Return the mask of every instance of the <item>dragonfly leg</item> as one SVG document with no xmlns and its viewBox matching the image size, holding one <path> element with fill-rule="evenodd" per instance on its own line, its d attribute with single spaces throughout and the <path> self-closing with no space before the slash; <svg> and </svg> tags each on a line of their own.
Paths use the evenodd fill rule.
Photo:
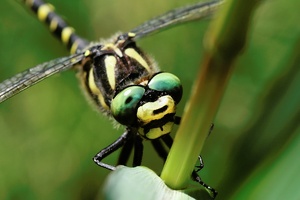
<svg viewBox="0 0 300 200">
<path fill-rule="evenodd" d="M 156 140 L 152 140 L 151 142 L 154 148 L 157 153 L 163 160 L 164 161 L 166 161 L 167 155 L 168 157 L 168 153 L 167 151 L 164 147 L 161 141 L 159 140 L 161 139 L 154 139 Z"/>
<path fill-rule="evenodd" d="M 195 172 L 199 172 L 200 170 L 204 168 L 204 163 L 202 158 L 200 154 L 198 157 L 199 162 L 199 166 L 196 166 L 197 169 L 195 169 Z"/>
<path fill-rule="evenodd" d="M 140 166 L 142 161 L 143 151 L 143 142 L 142 144 L 143 139 L 140 137 L 135 137 L 134 148 L 133 164 L 133 167 L 138 166 Z"/>
<path fill-rule="evenodd" d="M 134 146 L 134 137 L 130 137 L 124 144 L 121 150 L 120 154 L 118 158 L 117 165 L 126 165 L 127 163 Z"/>
<path fill-rule="evenodd" d="M 213 199 L 217 196 L 218 192 L 213 188 L 208 185 L 204 182 L 202 180 L 195 170 L 192 172 L 192 176 L 193 180 L 197 182 L 205 188 L 206 188 L 206 190 L 210 193 L 213 198 Z"/>
<path fill-rule="evenodd" d="M 106 157 L 120 148 L 130 139 L 133 135 L 132 131 L 130 129 L 126 129 L 126 131 L 114 142 L 105 148 L 103 149 L 98 153 L 97 153 L 93 159 L 96 164 L 101 167 L 111 170 L 115 170 L 115 166 L 110 165 L 102 162 L 100 161 L 102 160 Z"/>
<path fill-rule="evenodd" d="M 193 178 L 193 180 L 197 182 L 201 185 L 208 190 L 212 197 L 215 198 L 218 193 L 217 192 L 217 191 L 205 183 L 204 183 L 200 177 L 197 173 L 199 171 L 204 167 L 204 164 L 201 156 L 198 156 L 200 164 L 200 165 L 196 167 L 199 169 L 193 170 L 191 177 Z M 161 138 L 170 149 L 173 143 L 173 140 L 171 136 L 170 135 L 166 135 Z"/>
</svg>

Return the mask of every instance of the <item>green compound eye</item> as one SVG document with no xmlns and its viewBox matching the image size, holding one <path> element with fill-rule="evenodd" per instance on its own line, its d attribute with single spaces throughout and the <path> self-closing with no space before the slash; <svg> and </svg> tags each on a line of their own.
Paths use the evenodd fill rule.
<svg viewBox="0 0 300 200">
<path fill-rule="evenodd" d="M 144 88 L 140 86 L 129 86 L 122 91 L 118 94 L 116 96 L 112 101 L 111 104 L 111 110 L 112 114 L 116 120 L 120 123 L 124 125 L 131 125 L 135 122 L 136 118 L 136 112 L 137 108 L 136 107 L 139 102 L 142 98 L 145 92 Z"/>
<path fill-rule="evenodd" d="M 174 75 L 170 73 L 163 72 L 163 73 L 156 74 L 150 81 L 147 86 L 151 89 L 158 91 L 165 92 L 170 95 L 174 100 L 177 104 L 181 99 L 182 95 L 182 86 L 180 81 L 179 78 Z"/>
</svg>

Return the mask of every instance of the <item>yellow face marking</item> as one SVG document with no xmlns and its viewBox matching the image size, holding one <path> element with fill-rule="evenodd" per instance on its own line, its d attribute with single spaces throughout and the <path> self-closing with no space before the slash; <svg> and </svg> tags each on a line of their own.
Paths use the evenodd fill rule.
<svg viewBox="0 0 300 200">
<path fill-rule="evenodd" d="M 95 83 L 93 72 L 92 68 L 89 72 L 89 78 L 88 83 L 89 87 L 91 90 L 93 94 L 97 95 L 98 99 L 100 103 L 104 109 L 109 110 L 109 108 L 106 103 L 105 104 L 104 98 L 102 94 L 98 88 Z"/>
<path fill-rule="evenodd" d="M 115 90 L 115 68 L 117 61 L 115 57 L 113 56 L 107 56 L 109 57 L 105 58 L 105 66 L 108 79 L 110 85 L 113 90 Z"/>
<path fill-rule="evenodd" d="M 170 133 L 172 129 L 174 123 L 173 122 L 169 122 L 167 123 L 161 127 L 153 128 L 149 130 L 149 132 L 145 134 L 143 128 L 139 128 L 139 133 L 143 136 L 149 139 L 155 139 L 161 137 L 163 135 Z"/>
<path fill-rule="evenodd" d="M 124 56 L 123 55 L 121 51 L 118 47 L 115 47 L 117 46 L 111 43 L 109 43 L 107 44 L 103 47 L 102 46 L 101 50 L 112 50 L 120 57 Z"/>
<path fill-rule="evenodd" d="M 148 65 L 144 59 L 143 59 L 141 55 L 136 52 L 133 48 L 128 48 L 125 50 L 125 54 L 132 58 L 142 65 L 146 70 L 150 72 L 151 71 Z"/>
<path fill-rule="evenodd" d="M 71 27 L 66 27 L 62 30 L 61 39 L 64 44 L 68 44 L 68 42 L 71 36 L 74 32 L 74 29 Z"/>
<path fill-rule="evenodd" d="M 41 21 L 45 21 L 49 13 L 53 11 L 53 6 L 49 4 L 45 4 L 41 5 L 38 9 L 37 14 L 39 20 Z"/>
<path fill-rule="evenodd" d="M 175 103 L 172 97 L 168 95 L 166 95 L 159 98 L 159 99 L 154 102 L 150 102 L 146 103 L 138 108 L 137 112 L 137 116 L 138 120 L 142 123 L 142 125 L 148 124 L 149 122 L 163 118 L 166 114 L 175 113 Z M 161 109 L 165 108 L 163 111 L 156 113 L 154 112 Z"/>
</svg>

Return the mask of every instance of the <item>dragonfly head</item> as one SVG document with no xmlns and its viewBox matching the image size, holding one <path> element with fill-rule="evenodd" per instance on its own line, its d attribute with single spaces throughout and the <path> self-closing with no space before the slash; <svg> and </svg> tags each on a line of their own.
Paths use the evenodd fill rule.
<svg viewBox="0 0 300 200">
<path fill-rule="evenodd" d="M 176 105 L 180 102 L 182 95 L 182 86 L 180 80 L 173 74 L 164 72 L 155 74 L 145 85 L 131 85 L 126 87 L 116 94 L 111 103 L 111 111 L 114 118 L 120 123 L 126 126 L 137 128 L 140 135 L 145 138 L 150 139 L 155 139 L 165 134 L 170 133 L 173 125 L 176 112 Z"/>
</svg>

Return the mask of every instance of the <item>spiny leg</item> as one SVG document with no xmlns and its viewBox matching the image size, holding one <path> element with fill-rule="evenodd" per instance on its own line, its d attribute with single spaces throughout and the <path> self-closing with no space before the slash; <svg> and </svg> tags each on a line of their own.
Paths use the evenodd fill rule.
<svg viewBox="0 0 300 200">
<path fill-rule="evenodd" d="M 154 139 L 156 140 L 152 140 L 151 142 L 154 148 L 157 153 L 163 160 L 164 161 L 166 161 L 167 155 L 168 157 L 168 153 L 167 151 L 164 147 L 161 141 L 159 140 L 161 139 Z"/>
<path fill-rule="evenodd" d="M 133 164 L 133 167 L 138 166 L 140 166 L 142 161 L 143 151 L 143 146 L 142 141 L 143 141 L 141 137 L 135 137 L 134 148 Z"/>
<path fill-rule="evenodd" d="M 198 172 L 204 167 L 204 163 L 202 158 L 199 154 L 198 158 L 199 160 L 199 166 L 196 166 L 197 169 L 194 171 Z M 214 123 L 212 123 L 209 130 L 208 137 L 210 135 L 213 130 L 214 126 Z"/>
<path fill-rule="evenodd" d="M 198 171 L 194 170 L 192 174 L 192 176 L 193 180 L 197 182 L 201 185 L 205 187 L 207 189 L 212 193 L 214 199 L 217 194 L 217 192 L 212 188 L 202 181 L 197 172 L 203 168 L 204 165 L 202 160 L 201 156 L 199 156 L 200 166 L 198 170 Z M 163 146 L 163 144 L 158 140 L 153 140 L 152 143 L 154 147 L 154 148 L 161 158 L 163 158 L 164 161 L 166 161 L 168 153 Z M 173 139 L 168 135 L 169 136 L 164 136 L 163 141 L 169 146 L 171 141 L 173 141 Z"/>
<path fill-rule="evenodd" d="M 204 163 L 202 158 L 199 154 L 198 158 L 199 162 L 199 166 L 196 166 L 197 169 L 195 169 L 195 172 L 199 172 L 200 170 L 204 168 Z"/>
<path fill-rule="evenodd" d="M 117 165 L 126 165 L 133 148 L 134 147 L 133 166 L 140 166 L 142 161 L 143 151 L 143 149 L 142 138 L 141 138 L 137 136 L 132 136 L 134 137 L 130 137 L 123 146 L 118 160 Z"/>
<path fill-rule="evenodd" d="M 215 198 L 217 194 L 217 191 L 202 181 L 200 177 L 197 173 L 197 171 L 201 170 L 204 166 L 203 160 L 202 159 L 200 155 L 199 157 L 200 165 L 198 170 L 193 170 L 192 175 L 191 175 L 194 181 L 198 182 L 201 185 L 205 188 L 211 193 L 213 198 Z M 169 135 L 165 135 L 161 138 L 170 149 L 173 143 L 173 138 L 168 134 Z"/>
<path fill-rule="evenodd" d="M 131 153 L 134 146 L 134 137 L 129 137 L 127 141 L 124 144 L 121 150 L 117 163 L 117 165 L 126 165 L 130 156 Z"/>
<path fill-rule="evenodd" d="M 218 192 L 213 188 L 208 185 L 202 181 L 200 177 L 197 173 L 198 172 L 204 167 L 204 163 L 202 157 L 200 156 L 198 156 L 199 162 L 200 163 L 199 166 L 195 166 L 199 169 L 194 170 L 192 174 L 192 176 L 194 180 L 195 181 L 204 186 L 208 191 L 212 193 L 212 197 L 215 198 L 217 196 Z M 209 136 L 213 130 L 214 126 L 214 123 L 212 123 L 209 130 L 208 135 Z"/>
<path fill-rule="evenodd" d="M 131 129 L 126 129 L 126 131 L 114 142 L 107 147 L 103 149 L 97 154 L 96 155 L 93 159 L 96 164 L 104 168 L 111 170 L 115 170 L 115 166 L 110 165 L 102 162 L 100 161 L 102 160 L 109 155 L 117 150 L 125 144 L 130 138 L 134 136 L 134 134 Z"/>
<path fill-rule="evenodd" d="M 170 135 L 166 135 L 161 138 L 170 149 L 173 143 L 173 139 Z M 204 166 L 203 160 L 201 156 L 199 154 L 198 158 L 200 163 L 198 164 L 200 165 L 195 167 L 198 169 L 194 170 L 197 172 L 201 170 Z"/>
<path fill-rule="evenodd" d="M 208 135 L 209 137 L 212 132 L 214 128 L 214 123 L 211 123 L 211 124 Z"/>
<path fill-rule="evenodd" d="M 218 192 L 213 188 L 208 185 L 204 182 L 202 180 L 195 170 L 192 172 L 192 176 L 193 180 L 197 182 L 205 188 L 206 188 L 207 191 L 210 192 L 212 197 L 215 198 L 217 196 Z"/>
<path fill-rule="evenodd" d="M 204 163 L 202 158 L 200 154 L 198 157 L 199 161 L 199 166 L 196 166 L 197 169 L 194 170 L 197 172 L 198 172 L 204 167 Z M 180 124 L 181 118 L 182 117 L 176 116 L 174 118 L 174 123 L 178 125 Z M 171 139 L 169 138 L 165 138 L 166 141 L 165 141 L 167 145 L 167 141 L 168 143 L 169 148 L 171 143 L 172 146 L 173 141 L 172 137 Z M 209 136 L 213 130 L 214 126 L 214 122 L 213 124 L 212 122 L 207 136 Z"/>
<path fill-rule="evenodd" d="M 166 145 L 167 145 L 169 149 L 172 147 L 173 143 L 173 138 L 169 135 L 171 134 L 168 134 L 161 137 L 161 138 Z"/>
<path fill-rule="evenodd" d="M 162 139 L 169 148 L 171 148 L 173 143 L 173 139 L 170 135 L 166 135 L 162 137 Z M 201 170 L 204 166 L 204 163 L 202 158 L 199 154 L 198 158 L 200 163 L 198 164 L 200 165 L 195 167 L 198 169 L 194 170 L 197 172 Z"/>
</svg>

